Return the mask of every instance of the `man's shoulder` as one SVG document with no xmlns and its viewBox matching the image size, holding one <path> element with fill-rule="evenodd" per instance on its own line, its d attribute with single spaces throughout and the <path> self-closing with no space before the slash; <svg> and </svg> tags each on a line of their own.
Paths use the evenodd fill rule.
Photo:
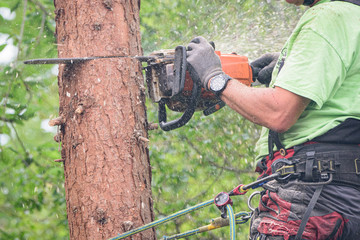
<svg viewBox="0 0 360 240">
<path fill-rule="evenodd" d="M 359 17 L 360 7 L 354 4 L 348 2 L 342 1 L 325 1 L 325 2 L 318 4 L 311 8 L 306 11 L 303 17 L 306 22 L 318 25 L 321 23 L 331 24 L 335 24 L 339 21 L 347 20 L 353 16 Z"/>
<path fill-rule="evenodd" d="M 337 19 L 342 17 L 338 6 L 336 6 L 335 2 L 326 2 L 317 5 L 307 10 L 303 16 L 302 21 L 308 25 L 309 27 L 318 26 L 322 24 L 329 24 L 333 23 L 337 21 Z"/>
</svg>

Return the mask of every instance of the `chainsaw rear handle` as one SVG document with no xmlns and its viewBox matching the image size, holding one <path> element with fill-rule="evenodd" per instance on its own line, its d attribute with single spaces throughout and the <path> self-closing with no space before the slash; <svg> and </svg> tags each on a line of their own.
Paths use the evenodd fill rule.
<svg viewBox="0 0 360 240">
<path fill-rule="evenodd" d="M 189 103 L 188 102 L 188 107 L 180 118 L 167 122 L 166 103 L 166 99 L 161 99 L 159 102 L 159 125 L 161 129 L 165 131 L 169 131 L 183 126 L 190 120 L 196 110 L 197 104 L 201 94 L 201 83 L 200 79 L 195 71 L 192 66 L 187 64 L 186 53 L 186 48 L 183 46 L 178 46 L 175 50 L 175 60 L 174 64 L 175 68 L 175 76 L 179 81 L 177 82 L 185 82 L 186 72 L 187 70 L 190 74 L 191 78 L 193 81 L 193 85 L 192 92 Z"/>
</svg>

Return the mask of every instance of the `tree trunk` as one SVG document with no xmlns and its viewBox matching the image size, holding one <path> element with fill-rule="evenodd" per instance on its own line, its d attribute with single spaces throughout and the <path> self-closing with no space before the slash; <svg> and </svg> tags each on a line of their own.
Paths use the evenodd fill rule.
<svg viewBox="0 0 360 240">
<path fill-rule="evenodd" d="M 140 62 L 132 58 L 117 58 L 115 59 L 101 59 L 59 66 L 59 83 L 61 130 L 62 149 L 61 153 L 64 164 L 65 183 L 68 219 L 71 239 L 105 239 L 153 221 L 151 190 L 151 173 L 147 143 L 147 125 L 143 79 Z M 54 0 L 56 17 L 56 31 L 59 57 L 76 57 L 122 55 L 142 55 L 139 28 L 139 0 Z M 133 239 L 155 239 L 155 230 L 149 230 L 141 234 L 135 235 Z"/>
</svg>

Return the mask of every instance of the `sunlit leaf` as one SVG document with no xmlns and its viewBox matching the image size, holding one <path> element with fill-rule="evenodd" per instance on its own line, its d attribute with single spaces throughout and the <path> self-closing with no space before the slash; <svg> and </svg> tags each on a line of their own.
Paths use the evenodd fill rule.
<svg viewBox="0 0 360 240">
<path fill-rule="evenodd" d="M 0 45 L 0 52 L 8 45 L 6 44 L 2 44 L 4 45 Z"/>
</svg>

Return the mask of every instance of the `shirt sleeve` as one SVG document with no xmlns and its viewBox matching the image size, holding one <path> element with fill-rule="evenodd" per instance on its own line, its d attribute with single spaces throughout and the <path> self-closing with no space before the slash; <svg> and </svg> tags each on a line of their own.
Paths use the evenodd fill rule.
<svg viewBox="0 0 360 240">
<path fill-rule="evenodd" d="M 309 99 L 313 101 L 319 110 L 323 105 L 331 96 L 335 94 L 345 78 L 345 73 L 346 71 L 342 60 L 339 54 L 333 47 L 330 40 L 327 39 L 311 29 L 302 29 L 299 33 L 288 51 L 283 66 L 274 81 L 274 85 L 282 88 Z"/>
</svg>

